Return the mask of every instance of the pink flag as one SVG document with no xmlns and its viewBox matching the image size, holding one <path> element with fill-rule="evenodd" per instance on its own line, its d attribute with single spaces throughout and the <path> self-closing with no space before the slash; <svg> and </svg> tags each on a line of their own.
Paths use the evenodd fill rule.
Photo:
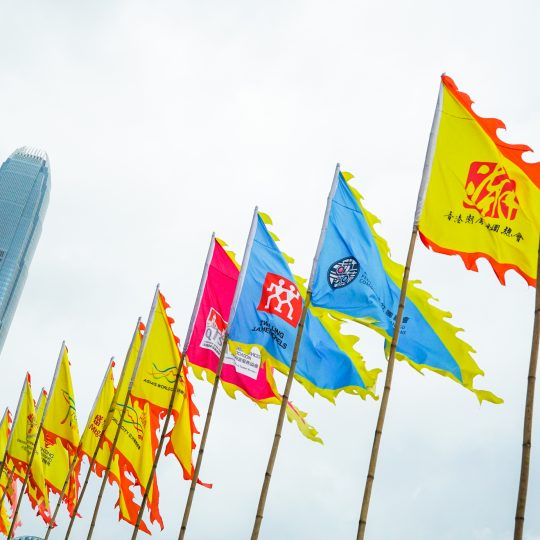
<svg viewBox="0 0 540 540">
<path fill-rule="evenodd" d="M 223 248 L 223 243 L 215 239 L 199 308 L 187 350 L 187 357 L 197 377 L 202 378 L 202 370 L 206 373 L 207 378 L 210 382 L 214 381 L 223 341 L 223 336 L 228 323 L 230 311 L 239 275 L 239 268 L 233 257 Z M 237 356 L 233 356 L 227 347 L 221 378 L 225 390 L 233 398 L 237 389 L 262 406 L 269 403 L 279 404 L 282 398 L 277 390 L 273 376 L 273 367 L 261 361 L 260 353 L 254 348 L 249 355 L 238 350 Z"/>
</svg>

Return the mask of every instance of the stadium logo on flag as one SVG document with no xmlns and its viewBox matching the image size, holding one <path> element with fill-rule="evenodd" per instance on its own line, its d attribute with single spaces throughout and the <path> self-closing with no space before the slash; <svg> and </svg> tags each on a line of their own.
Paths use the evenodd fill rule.
<svg viewBox="0 0 540 540">
<path fill-rule="evenodd" d="M 328 271 L 328 282 L 331 288 L 336 289 L 342 288 L 348 285 L 354 281 L 358 275 L 360 268 L 360 266 L 356 258 L 350 256 L 339 260 L 330 267 Z"/>
<path fill-rule="evenodd" d="M 263 285 L 261 298 L 257 310 L 266 312 L 277 316 L 296 328 L 302 313 L 302 299 L 297 287 L 292 281 L 282 276 L 268 272 Z"/>
<path fill-rule="evenodd" d="M 516 182 L 508 176 L 505 168 L 497 163 L 491 162 L 473 162 L 470 166 L 465 188 L 466 198 L 463 203 L 464 207 L 477 209 L 483 217 L 504 218 L 510 220 L 514 220 L 517 214 L 519 203 L 516 193 Z"/>
</svg>

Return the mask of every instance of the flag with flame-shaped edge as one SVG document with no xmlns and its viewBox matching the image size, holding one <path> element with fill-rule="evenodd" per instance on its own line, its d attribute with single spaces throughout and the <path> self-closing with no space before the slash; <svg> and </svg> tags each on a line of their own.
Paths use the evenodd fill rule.
<svg viewBox="0 0 540 540">
<path fill-rule="evenodd" d="M 113 406 L 113 400 L 115 396 L 115 391 L 114 376 L 113 372 L 114 362 L 111 362 L 108 367 L 100 390 L 88 419 L 86 427 L 81 438 L 80 447 L 82 453 L 87 456 L 88 460 L 91 461 L 102 433 L 104 426 L 108 423 L 107 419 L 114 409 Z"/>
<path fill-rule="evenodd" d="M 240 270 L 233 253 L 225 249 L 226 244 L 221 240 L 214 238 L 210 260 L 204 280 L 204 285 L 187 351 L 189 364 L 198 378 L 202 379 L 204 374 L 209 382 L 214 383 L 222 345 L 239 276 Z M 227 348 L 220 378 L 223 387 L 227 394 L 234 399 L 237 391 L 241 392 L 263 408 L 270 404 L 281 404 L 281 397 L 275 383 L 273 368 L 270 361 L 261 358 L 260 354 L 256 348 L 252 349 L 248 355 L 238 348 L 235 356 L 231 354 L 229 345 Z M 296 423 L 302 434 L 317 442 L 323 442 L 317 436 L 317 431 L 305 421 L 306 413 L 300 411 L 289 402 L 287 408 L 288 419 Z M 173 432 L 171 440 L 172 447 L 179 447 L 178 432 Z"/>
<path fill-rule="evenodd" d="M 45 481 L 42 462 L 40 458 L 41 450 L 40 441 L 35 442 L 40 423 L 41 417 L 36 408 L 31 389 L 30 375 L 27 374 L 12 430 L 6 463 L 14 470 L 14 477 L 23 482 L 26 473 L 34 445 L 38 444 L 30 470 L 26 493 L 28 496 L 32 506 L 44 520 L 48 524 L 50 512 L 48 494 Z M 41 415 L 46 402 L 42 399 L 39 407 Z"/>
<path fill-rule="evenodd" d="M 60 493 L 69 471 L 71 462 L 74 458 L 80 441 L 74 394 L 67 348 L 64 345 L 59 365 L 56 380 L 54 381 L 43 426 L 44 440 L 45 444 L 42 451 L 45 475 L 48 487 L 56 494 Z M 65 494 L 64 500 L 71 515 L 77 501 L 79 488 L 79 476 L 81 464 L 80 460 L 75 467 Z"/>
<path fill-rule="evenodd" d="M 430 173 L 419 221 L 420 236 L 426 246 L 440 253 L 460 256 L 469 270 L 477 270 L 476 259 L 483 258 L 488 260 L 501 283 L 505 285 L 505 271 L 512 269 L 518 273 L 533 287 L 536 283 L 537 260 L 540 226 L 540 162 L 530 163 L 523 160 L 522 154 L 531 150 L 525 145 L 516 145 L 503 142 L 498 137 L 497 130 L 506 126 L 499 119 L 479 117 L 472 109 L 472 101 L 468 95 L 460 91 L 450 77 L 442 75 L 441 94 L 434 127 L 436 139 L 429 142 L 435 148 L 430 162 L 429 155 L 426 165 Z M 421 191 L 420 204 L 424 195 Z"/>
<path fill-rule="evenodd" d="M 204 372 L 210 383 L 214 382 L 225 331 L 229 320 L 229 315 L 240 271 L 232 252 L 225 250 L 226 243 L 214 238 L 211 257 L 205 278 L 204 287 L 186 353 L 189 363 L 197 377 L 201 379 Z M 220 378 L 223 387 L 229 396 L 233 398 L 238 390 L 263 407 L 269 403 L 279 403 L 281 399 L 274 380 L 272 367 L 269 362 L 260 362 L 260 358 L 252 358 L 256 351 L 248 357 L 241 356 L 242 350 L 238 357 L 233 356 L 228 348 L 225 357 Z"/>
<path fill-rule="evenodd" d="M 404 267 L 390 259 L 388 244 L 375 232 L 375 225 L 380 221 L 363 207 L 361 195 L 349 184 L 352 174 L 339 172 L 333 188 L 328 223 L 322 244 L 315 273 L 312 300 L 315 309 L 325 310 L 338 320 L 359 322 L 384 335 L 387 353 L 391 343 L 399 300 Z M 417 370 L 425 368 L 451 378 L 473 392 L 478 399 L 498 403 L 503 401 L 489 391 L 479 390 L 474 387 L 474 377 L 484 374 L 471 355 L 475 350 L 456 335 L 459 330 L 447 321 L 451 314 L 443 311 L 433 305 L 431 295 L 418 287 L 418 282 L 409 282 L 397 351 L 397 358 L 406 361 Z"/>
<path fill-rule="evenodd" d="M 291 362 L 299 321 L 302 313 L 305 291 L 301 279 L 293 276 L 288 263 L 294 260 L 281 252 L 276 243 L 277 237 L 268 230 L 265 223 L 272 223 L 266 214 L 258 213 L 256 229 L 245 272 L 245 276 L 239 296 L 236 309 L 229 327 L 231 348 L 234 354 L 239 347 L 247 355 L 255 347 L 263 359 L 270 359 L 277 369 L 287 373 Z M 353 347 L 358 338 L 347 339 L 335 332 L 328 319 L 320 318 L 310 309 L 307 314 L 298 356 L 295 378 L 311 393 L 317 393 L 332 401 L 342 391 L 358 395 L 364 398 L 368 395 L 373 396 L 373 390 L 379 370 L 367 370 L 361 356 Z"/>
<path fill-rule="evenodd" d="M 179 349 L 179 340 L 175 335 L 171 326 L 174 321 L 167 313 L 168 303 L 160 291 L 153 320 L 151 326 L 146 329 L 147 335 L 144 349 L 132 390 L 132 399 L 142 407 L 146 402 L 156 414 L 163 418 L 168 410 L 175 380 L 178 372 L 181 357 Z M 185 479 L 191 479 L 193 474 L 192 453 L 194 446 L 193 436 L 197 432 L 193 419 L 199 413 L 193 401 L 193 390 L 187 378 L 187 370 L 183 369 L 179 382 L 172 412 L 175 423 L 176 433 L 181 432 L 182 449 L 180 453 L 176 445 L 174 452 L 183 470 Z"/>
<path fill-rule="evenodd" d="M 159 426 L 159 417 L 150 407 L 148 403 L 140 403 L 130 400 L 128 404 L 112 462 L 109 477 L 110 483 L 117 483 L 119 490 L 119 497 L 116 505 L 119 509 L 119 518 L 134 525 L 140 508 L 133 488 L 137 487 L 137 491 L 142 492 L 148 480 L 158 442 L 157 433 Z M 104 442 L 98 452 L 94 469 L 98 476 L 102 477 L 110 456 L 110 449 L 116 433 L 129 385 L 136 363 L 142 340 L 141 333 L 145 326 L 141 324 L 134 337 L 133 343 L 127 357 L 116 393 L 114 391 L 114 382 L 111 374 L 103 388 L 92 415 L 94 427 L 96 425 L 95 442 L 91 446 L 85 442 L 85 453 L 92 455 L 87 451 L 93 448 L 99 438 L 98 430 L 103 427 L 106 417 L 110 410 L 107 406 L 111 393 L 114 397 L 112 418 L 105 432 Z M 150 510 L 150 520 L 159 524 L 163 529 L 163 522 L 159 512 L 159 493 L 155 476 L 147 503 Z M 142 520 L 140 529 L 150 535 L 149 527 Z"/>
</svg>

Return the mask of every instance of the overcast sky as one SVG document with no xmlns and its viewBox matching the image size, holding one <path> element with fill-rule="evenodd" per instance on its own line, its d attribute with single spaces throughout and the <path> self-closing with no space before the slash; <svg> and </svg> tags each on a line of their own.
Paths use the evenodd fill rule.
<svg viewBox="0 0 540 540">
<path fill-rule="evenodd" d="M 261 1 L 0 0 L 0 161 L 23 144 L 47 150 L 52 166 L 51 201 L 25 290 L 0 359 L 0 405 L 14 409 L 26 369 L 32 372 L 34 391 L 48 386 L 63 338 L 70 351 L 80 426 L 84 424 L 110 356 L 124 357 L 137 316 L 146 317 L 157 281 L 171 304 L 177 335 L 185 334 L 212 230 L 225 239 L 241 258 L 254 204 L 271 215 L 283 249 L 296 258 L 295 271 L 308 276 L 335 164 L 355 174 L 367 208 L 382 218 L 378 231 L 387 238 L 396 260 L 404 261 L 440 76 L 444 70 L 476 101 L 478 114 L 502 118 L 509 127 L 504 139 L 540 148 L 539 78 L 537 74 L 540 4 L 536 1 L 344 1 Z M 512 537 L 520 462 L 522 423 L 535 293 L 515 273 L 502 288 L 484 261 L 478 274 L 466 271 L 459 260 L 430 253 L 419 243 L 411 271 L 454 317 L 487 375 L 476 383 L 504 397 L 505 405 L 478 404 L 473 394 L 448 379 L 429 373 L 422 376 L 403 363 L 397 364 L 366 533 L 369 540 L 505 540 Z M 295 385 L 291 396 L 324 438 L 324 446 L 313 444 L 287 423 L 274 471 L 260 540 L 337 540 L 355 538 L 378 403 L 342 395 L 334 406 Z M 249 537 L 277 417 L 277 407 L 264 412 L 243 397 L 233 401 L 220 390 L 201 474 L 214 488 L 197 490 L 187 536 L 194 540 L 237 540 Z M 156 537 L 176 540 L 188 488 L 174 459 L 166 457 L 158 467 L 165 530 Z M 535 421 L 525 538 L 540 540 L 540 425 Z M 129 538 L 131 528 L 115 519 L 116 490 L 108 487 L 94 537 L 103 540 Z M 359 347 L 370 367 L 385 367 L 381 338 L 362 328 Z M 45 528 L 24 503 L 22 533 L 42 535 Z M 211 386 L 194 380 L 202 428 Z M 74 538 L 86 538 L 92 501 L 86 497 Z M 68 517 L 62 509 L 60 530 L 50 538 L 61 538 Z"/>
</svg>

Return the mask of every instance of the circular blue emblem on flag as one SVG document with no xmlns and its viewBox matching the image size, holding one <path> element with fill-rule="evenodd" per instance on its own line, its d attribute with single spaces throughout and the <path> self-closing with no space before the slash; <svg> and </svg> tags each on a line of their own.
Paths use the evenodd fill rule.
<svg viewBox="0 0 540 540">
<path fill-rule="evenodd" d="M 356 258 L 349 256 L 334 263 L 328 270 L 328 284 L 334 289 L 342 288 L 350 284 L 358 275 L 360 268 L 360 266 Z"/>
</svg>

